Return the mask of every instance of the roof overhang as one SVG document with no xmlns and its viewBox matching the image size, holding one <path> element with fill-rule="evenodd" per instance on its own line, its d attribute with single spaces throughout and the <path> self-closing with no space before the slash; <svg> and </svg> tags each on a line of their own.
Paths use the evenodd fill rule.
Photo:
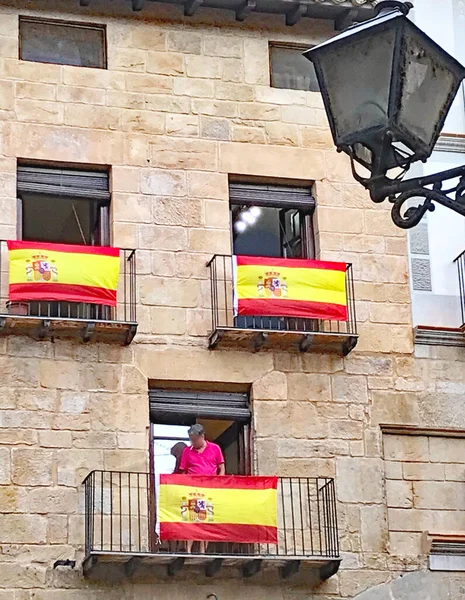
<svg viewBox="0 0 465 600">
<path fill-rule="evenodd" d="M 379 0 L 301 0 L 297 1 L 283 0 L 131 0 L 133 11 L 140 11 L 144 9 L 148 2 L 160 2 L 165 4 L 178 5 L 183 11 L 185 16 L 192 16 L 201 8 L 223 9 L 235 13 L 236 20 L 243 21 L 252 13 L 284 15 L 288 26 L 293 26 L 303 18 L 334 20 L 336 30 L 341 30 L 354 23 L 374 17 L 374 8 Z M 92 0 L 80 0 L 81 5 L 88 6 Z"/>
</svg>

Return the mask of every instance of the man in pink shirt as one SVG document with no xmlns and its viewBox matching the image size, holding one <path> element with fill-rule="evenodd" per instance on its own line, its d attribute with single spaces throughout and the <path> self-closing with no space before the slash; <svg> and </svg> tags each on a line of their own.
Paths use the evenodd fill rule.
<svg viewBox="0 0 465 600">
<path fill-rule="evenodd" d="M 200 424 L 196 424 L 191 426 L 188 432 L 191 443 L 191 447 L 186 447 L 183 452 L 178 472 L 190 475 L 225 475 L 225 464 L 223 455 L 219 446 L 205 439 L 205 428 Z M 200 552 L 205 554 L 206 546 L 205 541 L 200 541 Z M 187 540 L 187 553 L 192 551 L 193 540 Z"/>
</svg>

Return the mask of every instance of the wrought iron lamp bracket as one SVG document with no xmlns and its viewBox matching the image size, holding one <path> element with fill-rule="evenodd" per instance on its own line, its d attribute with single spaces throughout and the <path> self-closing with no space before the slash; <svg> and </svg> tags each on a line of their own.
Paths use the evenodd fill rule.
<svg viewBox="0 0 465 600">
<path fill-rule="evenodd" d="M 356 168 L 353 147 L 343 149 L 350 155 L 352 174 L 355 180 L 365 187 L 370 193 L 371 200 L 379 204 L 387 199 L 393 204 L 391 214 L 393 222 L 402 229 L 408 229 L 417 225 L 428 211 L 433 212 L 437 203 L 456 212 L 465 217 L 465 165 L 431 175 L 404 180 L 400 178 L 394 179 L 387 177 L 386 170 L 373 169 L 371 177 L 364 177 L 358 173 Z M 404 212 L 405 204 L 414 199 L 424 199 L 414 206 L 408 206 Z M 410 167 L 411 162 L 407 159 L 404 165 L 398 165 L 404 169 L 403 176 Z M 458 183 L 452 183 L 445 189 L 444 183 L 459 178 Z"/>
</svg>

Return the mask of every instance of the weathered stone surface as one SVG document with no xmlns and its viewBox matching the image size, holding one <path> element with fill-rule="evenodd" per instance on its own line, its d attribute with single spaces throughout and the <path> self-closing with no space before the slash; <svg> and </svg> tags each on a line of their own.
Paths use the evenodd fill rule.
<svg viewBox="0 0 465 600">
<path fill-rule="evenodd" d="M 413 494 L 412 483 L 408 481 L 386 480 L 386 488 L 387 506 L 395 508 L 411 508 L 413 505 Z"/>
<path fill-rule="evenodd" d="M 13 483 L 20 485 L 34 486 L 51 485 L 52 481 L 53 453 L 47 450 L 14 448 L 12 451 L 12 465 L 11 478 Z"/>
<path fill-rule="evenodd" d="M 0 514 L 0 539 L 2 544 L 7 543 L 19 544 L 28 543 L 44 543 L 46 538 L 46 518 L 35 515 L 5 514 Z"/>
<path fill-rule="evenodd" d="M 351 458 L 341 457 L 336 460 L 336 467 L 338 486 L 337 485 L 338 499 L 343 502 L 381 503 L 383 500 L 383 468 L 381 459 L 369 458 Z"/>
<path fill-rule="evenodd" d="M 265 376 L 254 382 L 252 390 L 253 400 L 287 400 L 287 380 L 285 374 L 278 371 L 274 371 L 265 375 Z"/>
<path fill-rule="evenodd" d="M 365 377 L 358 376 L 334 375 L 332 378 L 332 386 L 334 399 L 339 402 L 344 402 L 359 403 L 363 404 L 368 402 L 368 397 L 367 382 Z"/>
</svg>

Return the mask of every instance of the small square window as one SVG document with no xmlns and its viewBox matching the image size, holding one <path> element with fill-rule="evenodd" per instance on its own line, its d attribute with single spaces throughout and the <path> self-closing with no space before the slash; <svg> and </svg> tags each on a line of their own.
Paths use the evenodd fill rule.
<svg viewBox="0 0 465 600">
<path fill-rule="evenodd" d="M 38 62 L 97 68 L 106 68 L 106 53 L 105 26 L 90 25 L 52 21 L 39 20 L 27 18 L 20 18 L 20 58 L 24 60 Z"/>
<path fill-rule="evenodd" d="M 270 44 L 270 51 L 271 86 L 276 88 L 291 89 L 318 92 L 319 88 L 314 68 L 312 63 L 302 55 L 304 51 L 308 50 L 309 46 L 297 46 L 277 44 Z"/>
</svg>

